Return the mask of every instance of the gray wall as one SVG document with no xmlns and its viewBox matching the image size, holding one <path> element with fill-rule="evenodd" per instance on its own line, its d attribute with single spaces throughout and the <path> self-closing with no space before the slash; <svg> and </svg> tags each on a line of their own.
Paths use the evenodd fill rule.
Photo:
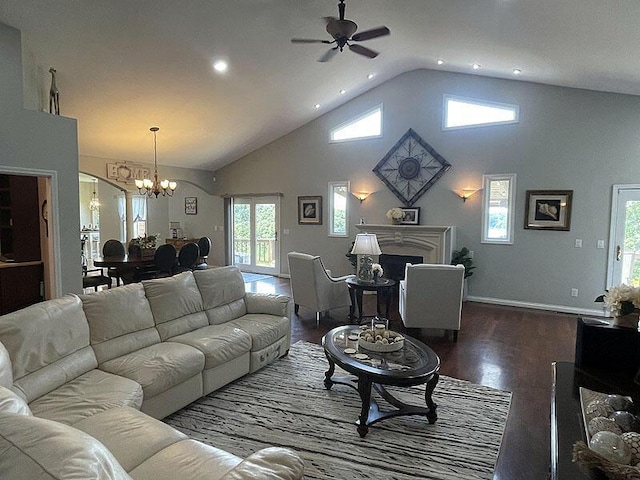
<svg viewBox="0 0 640 480">
<path fill-rule="evenodd" d="M 14 168 L 53 171 L 57 172 L 58 204 L 50 206 L 58 211 L 51 211 L 50 218 L 55 217 L 59 212 L 59 222 L 57 232 L 53 231 L 55 227 L 50 220 L 49 229 L 53 235 L 58 235 L 60 252 L 59 262 L 60 270 L 58 296 L 68 292 L 81 292 L 81 270 L 79 262 L 80 245 L 78 200 L 79 196 L 78 175 L 77 129 L 75 120 L 40 112 L 28 111 L 23 109 L 22 69 L 20 31 L 0 23 L 0 115 L 0 170 Z"/>
<path fill-rule="evenodd" d="M 425 70 L 405 73 L 216 172 L 222 191 L 230 194 L 269 192 L 283 192 L 282 227 L 291 231 L 282 237 L 282 272 L 287 273 L 286 253 L 295 250 L 321 255 L 327 266 L 337 274 L 351 273 L 345 254 L 356 232 L 352 226 L 349 239 L 328 238 L 326 209 L 322 226 L 297 225 L 297 195 L 322 195 L 326 206 L 328 181 L 350 180 L 352 191 L 376 191 L 361 204 L 353 197 L 350 202 L 352 225 L 363 217 L 367 223 L 388 223 L 384 212 L 400 203 L 371 171 L 406 131 L 411 127 L 453 166 L 415 205 L 421 207 L 421 224 L 457 226 L 457 245 L 474 249 L 477 268 L 469 283 L 471 298 L 500 303 L 575 311 L 602 311 L 592 300 L 605 289 L 607 249 L 596 249 L 597 239 L 608 240 L 612 184 L 621 183 L 640 183 L 639 145 L 640 97 Z M 467 186 L 482 187 L 482 174 L 517 173 L 515 245 L 480 244 L 482 191 L 464 203 L 453 192 Z M 446 131 L 442 130 L 443 93 L 520 105 L 520 124 Z M 575 191 L 570 232 L 524 230 L 525 191 L 529 189 L 566 189 Z M 379 104 L 383 104 L 383 138 L 340 143 L 328 143 L 330 129 Z M 583 239 L 584 248 L 574 248 L 575 238 Z M 580 290 L 577 298 L 570 297 L 571 287 Z"/>
</svg>

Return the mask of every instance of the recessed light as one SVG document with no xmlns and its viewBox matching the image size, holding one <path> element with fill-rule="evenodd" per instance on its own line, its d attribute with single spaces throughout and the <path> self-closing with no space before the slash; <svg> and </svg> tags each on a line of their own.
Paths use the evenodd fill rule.
<svg viewBox="0 0 640 480">
<path fill-rule="evenodd" d="M 476 70 L 480 69 L 481 65 L 476 63 L 475 62 L 472 66 L 473 69 Z"/>
<path fill-rule="evenodd" d="M 441 65 L 445 64 L 445 61 L 442 59 L 437 59 L 436 63 L 438 64 L 436 65 Z"/>
<path fill-rule="evenodd" d="M 375 74 L 373 73 L 369 73 L 371 74 L 368 74 L 367 78 L 370 80 L 374 78 L 375 76 Z"/>
<path fill-rule="evenodd" d="M 517 68 L 514 68 L 513 70 L 513 74 L 515 75 L 519 75 L 522 74 L 522 70 Z"/>
<path fill-rule="evenodd" d="M 346 90 L 344 89 L 342 89 L 338 92 L 342 95 L 344 95 L 346 92 Z"/>
<path fill-rule="evenodd" d="M 217 72 L 222 73 L 226 72 L 228 68 L 228 64 L 224 61 L 222 60 L 218 60 L 220 61 L 216 61 L 213 65 L 214 68 Z"/>
<path fill-rule="evenodd" d="M 317 104 L 314 105 L 315 110 L 316 109 L 318 109 L 322 106 L 321 105 L 317 103 Z"/>
</svg>

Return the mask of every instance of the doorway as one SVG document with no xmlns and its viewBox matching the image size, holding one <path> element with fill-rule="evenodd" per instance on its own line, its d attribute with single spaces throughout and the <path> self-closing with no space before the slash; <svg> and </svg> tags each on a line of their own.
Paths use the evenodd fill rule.
<svg viewBox="0 0 640 480">
<path fill-rule="evenodd" d="M 232 263 L 239 267 L 241 271 L 278 275 L 280 266 L 280 252 L 278 240 L 280 217 L 280 198 L 276 196 L 258 196 L 254 197 L 233 197 L 231 204 L 231 230 L 230 234 L 232 253 Z"/>
<path fill-rule="evenodd" d="M 624 283 L 633 286 L 640 286 L 640 185 L 613 185 L 611 226 L 609 242 L 609 255 L 607 279 L 607 287 Z"/>
</svg>

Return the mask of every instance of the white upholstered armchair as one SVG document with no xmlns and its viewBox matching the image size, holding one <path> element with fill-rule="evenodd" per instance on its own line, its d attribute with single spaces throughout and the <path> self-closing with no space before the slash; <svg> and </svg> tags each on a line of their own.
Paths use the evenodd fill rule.
<svg viewBox="0 0 640 480">
<path fill-rule="evenodd" d="M 405 279 L 400 282 L 399 299 L 399 308 L 402 320 L 406 328 L 424 328 L 452 330 L 456 342 L 460 328 L 463 291 L 463 283 L 465 270 L 463 265 L 427 264 L 407 264 L 405 268 Z"/>
<path fill-rule="evenodd" d="M 349 276 L 332 277 L 330 271 L 325 268 L 320 257 L 298 252 L 289 252 L 288 260 L 292 295 L 295 307 L 295 311 L 297 315 L 300 305 L 316 312 L 316 317 L 318 324 L 322 313 L 332 309 L 350 306 L 350 298 L 345 280 Z"/>
</svg>

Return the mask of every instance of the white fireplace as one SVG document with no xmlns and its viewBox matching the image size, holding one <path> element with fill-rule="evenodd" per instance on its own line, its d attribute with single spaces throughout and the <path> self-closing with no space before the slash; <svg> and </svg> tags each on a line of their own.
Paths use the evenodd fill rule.
<svg viewBox="0 0 640 480">
<path fill-rule="evenodd" d="M 450 264 L 452 253 L 456 241 L 455 234 L 456 227 L 450 226 L 404 225 L 390 225 L 360 224 L 356 226 L 360 233 L 372 233 L 376 234 L 379 246 L 383 254 L 392 255 L 406 255 L 421 256 L 424 263 Z"/>
</svg>

